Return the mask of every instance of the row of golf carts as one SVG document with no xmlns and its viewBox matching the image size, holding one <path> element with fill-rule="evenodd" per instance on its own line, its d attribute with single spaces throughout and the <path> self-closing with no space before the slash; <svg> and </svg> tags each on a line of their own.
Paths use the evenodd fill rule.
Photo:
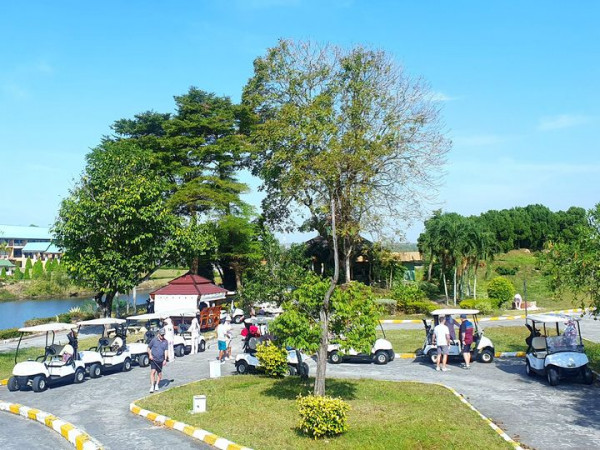
<svg viewBox="0 0 600 450">
<path fill-rule="evenodd" d="M 197 312 L 190 310 L 177 310 L 168 312 L 143 314 L 131 316 L 126 319 L 102 318 L 78 322 L 77 324 L 51 323 L 28 327 L 20 328 L 21 336 L 17 346 L 13 375 L 8 382 L 8 390 L 15 391 L 29 387 L 36 392 L 44 391 L 50 385 L 73 382 L 82 383 L 87 375 L 91 378 L 97 378 L 104 374 L 117 371 L 129 371 L 134 363 L 142 367 L 149 366 L 148 345 L 157 332 L 166 317 L 171 317 L 178 326 L 178 332 L 175 336 L 174 343 L 175 356 L 181 357 L 192 351 L 192 336 L 189 330 L 189 324 Z M 34 359 L 18 362 L 19 354 L 24 335 L 45 333 L 45 343 L 43 353 Z M 97 344 L 88 349 L 78 350 L 77 336 L 87 329 L 100 334 Z M 132 330 L 143 331 L 143 337 L 134 342 L 127 342 L 127 336 Z M 197 341 L 197 352 L 203 352 L 206 348 L 206 342 L 201 334 Z M 69 332 L 68 341 L 60 345 L 57 334 Z M 71 332 L 77 328 L 77 335 Z"/>
</svg>

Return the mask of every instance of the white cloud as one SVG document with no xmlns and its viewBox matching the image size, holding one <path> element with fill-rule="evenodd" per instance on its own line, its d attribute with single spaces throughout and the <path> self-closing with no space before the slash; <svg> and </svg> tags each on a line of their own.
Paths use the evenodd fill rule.
<svg viewBox="0 0 600 450">
<path fill-rule="evenodd" d="M 432 92 L 431 99 L 432 101 L 437 102 L 444 102 L 456 100 L 460 97 L 453 97 L 446 94 L 442 92 Z"/>
<path fill-rule="evenodd" d="M 555 116 L 543 117 L 539 120 L 537 129 L 541 131 L 548 131 L 573 127 L 586 124 L 592 122 L 595 118 L 591 116 L 568 114 L 563 114 Z"/>
</svg>

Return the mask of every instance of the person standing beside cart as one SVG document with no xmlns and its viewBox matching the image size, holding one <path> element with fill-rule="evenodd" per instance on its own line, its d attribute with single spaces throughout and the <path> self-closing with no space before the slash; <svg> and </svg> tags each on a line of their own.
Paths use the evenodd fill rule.
<svg viewBox="0 0 600 450">
<path fill-rule="evenodd" d="M 440 372 L 440 362 L 442 362 L 442 366 L 441 371 L 448 371 L 447 365 L 447 361 L 449 353 L 450 333 L 448 328 L 445 324 L 445 317 L 440 315 L 439 320 L 439 324 L 434 328 L 433 333 L 433 345 L 437 345 L 437 355 L 436 370 Z"/>
<path fill-rule="evenodd" d="M 461 322 L 459 332 L 459 336 L 462 346 L 462 351 L 464 362 L 464 369 L 470 369 L 471 351 L 471 346 L 473 342 L 473 337 L 474 329 L 473 325 L 467 318 L 465 314 L 460 314 Z"/>
<path fill-rule="evenodd" d="M 166 339 L 168 346 L 168 360 L 172 362 L 175 358 L 174 349 L 174 343 L 175 333 L 173 324 L 171 318 L 167 317 L 164 322 L 165 339 Z"/>
<path fill-rule="evenodd" d="M 190 326 L 191 340 L 191 353 L 193 354 L 197 353 L 198 349 L 200 333 L 200 326 L 198 318 L 200 311 L 196 311 L 196 315 L 193 319 Z"/>
</svg>

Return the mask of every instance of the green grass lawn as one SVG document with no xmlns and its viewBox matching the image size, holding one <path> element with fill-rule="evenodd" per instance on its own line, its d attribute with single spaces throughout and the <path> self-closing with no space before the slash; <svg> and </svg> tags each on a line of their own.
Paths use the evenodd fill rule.
<svg viewBox="0 0 600 450">
<path fill-rule="evenodd" d="M 184 274 L 189 270 L 186 269 L 159 269 L 151 275 L 150 279 L 166 279 L 170 280 L 180 276 Z"/>
<path fill-rule="evenodd" d="M 255 375 L 247 375 L 201 381 L 150 396 L 138 403 L 141 407 L 206 430 L 231 440 L 236 443 L 258 449 L 312 449 L 316 448 L 347 449 L 368 448 L 372 449 L 415 448 L 422 449 L 477 448 L 508 449 L 512 447 L 504 441 L 474 412 L 461 403 L 453 394 L 441 386 L 402 382 L 385 382 L 370 380 L 327 380 L 328 395 L 342 398 L 350 403 L 349 422 L 350 430 L 342 436 L 316 441 L 301 434 L 296 427 L 299 420 L 295 400 L 298 395 L 312 392 L 312 380 L 302 382 L 297 376 L 277 380 Z M 191 415 L 193 395 L 207 395 L 207 413 Z"/>
</svg>

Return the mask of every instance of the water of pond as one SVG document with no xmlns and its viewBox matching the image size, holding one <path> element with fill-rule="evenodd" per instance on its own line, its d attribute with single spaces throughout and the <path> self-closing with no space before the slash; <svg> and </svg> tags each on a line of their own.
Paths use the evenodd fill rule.
<svg viewBox="0 0 600 450">
<path fill-rule="evenodd" d="M 0 329 L 3 329 L 23 326 L 25 321 L 34 318 L 42 318 L 54 316 L 68 311 L 73 307 L 80 307 L 87 303 L 93 303 L 93 299 L 89 298 L 72 298 L 46 299 L 29 299 L 0 302 Z M 136 300 L 137 304 L 141 304 L 145 302 L 148 297 L 148 292 L 141 292 L 137 291 Z M 132 295 L 122 295 L 117 298 L 132 303 Z"/>
</svg>

